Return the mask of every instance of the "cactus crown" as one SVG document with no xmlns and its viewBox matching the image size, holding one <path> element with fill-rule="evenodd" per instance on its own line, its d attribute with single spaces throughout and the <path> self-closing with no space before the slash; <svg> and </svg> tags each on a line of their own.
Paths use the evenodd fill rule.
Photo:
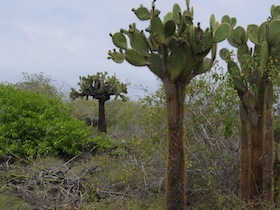
<svg viewBox="0 0 280 210">
<path fill-rule="evenodd" d="M 227 40 L 233 46 L 237 49 L 237 53 L 238 63 L 232 60 L 230 51 L 224 48 L 220 50 L 220 57 L 227 62 L 229 72 L 233 80 L 235 89 L 239 92 L 249 91 L 252 94 L 256 94 L 262 78 L 264 75 L 268 81 L 279 76 L 280 68 L 280 6 L 272 6 L 271 8 L 271 17 L 259 26 L 254 24 L 249 25 L 246 30 L 239 26 L 233 29 Z M 248 44 L 248 39 L 255 45 L 254 48 L 249 49 Z"/>
<path fill-rule="evenodd" d="M 109 100 L 111 95 L 115 95 L 116 97 L 120 96 L 119 97 L 124 100 L 126 99 L 124 95 L 122 95 L 127 93 L 127 88 L 126 84 L 120 82 L 116 77 L 117 76 L 109 76 L 107 72 L 101 73 L 103 72 L 99 72 L 95 75 L 81 76 L 79 77 L 80 81 L 77 85 L 81 88 L 77 92 L 73 87 L 71 90 L 70 97 L 73 99 L 80 97 L 87 97 L 85 98 L 91 97 L 96 99 L 100 99 L 102 98 L 106 100 Z"/>
<path fill-rule="evenodd" d="M 173 81 L 179 81 L 187 84 L 193 77 L 209 70 L 212 65 L 216 55 L 217 43 L 226 39 L 230 33 L 232 28 L 235 24 L 236 20 L 228 17 L 224 18 L 222 24 L 216 21 L 214 15 L 211 16 L 210 23 L 210 27 L 204 30 L 201 27 L 200 23 L 194 24 L 193 21 L 194 10 L 190 5 L 190 1 L 186 0 L 187 9 L 183 11 L 178 4 L 174 4 L 172 11 L 166 14 L 162 20 L 160 17 L 160 11 L 156 9 L 154 0 L 152 4 L 151 11 L 142 5 L 138 8 L 132 10 L 140 21 L 147 21 L 151 22 L 145 31 L 136 29 L 136 24 L 131 24 L 128 30 L 121 29 L 120 32 L 111 35 L 113 43 L 119 50 L 109 50 L 109 59 L 113 59 L 116 63 L 121 63 L 125 60 L 135 66 L 146 66 L 161 79 L 169 78 Z M 211 50 L 211 58 L 205 58 Z"/>
</svg>

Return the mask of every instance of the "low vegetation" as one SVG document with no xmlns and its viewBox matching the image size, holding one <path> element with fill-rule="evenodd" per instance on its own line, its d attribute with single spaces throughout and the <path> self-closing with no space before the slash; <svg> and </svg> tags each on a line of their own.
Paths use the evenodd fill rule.
<svg viewBox="0 0 280 210">
<path fill-rule="evenodd" d="M 10 94 L 20 95 L 22 100 L 13 101 L 9 106 L 11 110 L 20 109 L 25 112 L 29 111 L 32 103 L 36 102 L 38 112 L 33 112 L 34 119 L 42 115 L 41 111 L 45 107 L 46 114 L 55 110 L 56 124 L 75 122 L 76 127 L 71 127 L 71 133 L 67 130 L 61 130 L 61 134 L 52 138 L 52 142 L 60 136 L 68 136 L 68 141 L 59 141 L 64 147 L 53 147 L 49 152 L 40 153 L 37 146 L 46 139 L 44 135 L 36 137 L 29 137 L 36 152 L 24 154 L 22 150 L 10 149 L 16 141 L 10 138 L 1 148 L 0 177 L 0 209 L 104 209 L 160 210 L 164 208 L 166 155 L 167 157 L 166 144 L 167 123 L 165 119 L 166 112 L 162 87 L 154 93 L 141 98 L 137 101 L 130 101 L 124 102 L 117 100 L 108 101 L 106 108 L 107 124 L 107 134 L 99 134 L 98 128 L 87 126 L 84 120 L 85 116 L 98 117 L 98 102 L 93 100 L 78 100 L 65 102 L 55 97 L 46 97 L 42 94 L 14 88 L 10 85 L 1 85 L 1 104 L 4 98 L 3 90 L 8 89 Z M 238 196 L 239 186 L 239 154 L 238 99 L 236 94 L 227 81 L 227 75 L 217 74 L 218 70 L 200 77 L 191 83 L 186 90 L 187 96 L 186 102 L 188 107 L 184 124 L 188 127 L 186 147 L 187 190 L 187 199 L 188 209 L 253 209 L 249 204 L 241 203 Z M 45 135 L 44 126 L 40 127 L 39 121 L 33 124 L 31 118 L 29 130 L 42 130 Z M 272 204 L 259 202 L 258 209 L 278 209 Z M 73 143 L 79 144 L 79 152 L 69 153 L 69 146 L 73 149 Z M 84 137 L 72 138 L 75 132 L 84 133 Z M 19 124 L 20 120 L 15 118 L 10 124 Z M 29 102 L 28 106 L 22 109 L 23 102 Z M 85 146 L 80 145 L 84 141 L 90 145 Z M 24 138 L 18 138 L 22 141 L 21 145 L 25 143 Z M 1 117 L 5 113 L 1 107 Z M 63 151 L 56 148 L 68 148 Z M 52 123 L 51 116 L 47 122 Z M 275 191 L 280 188 L 276 184 Z M 53 103 L 48 106 L 49 100 Z M 191 94 L 196 91 L 196 95 Z"/>
</svg>

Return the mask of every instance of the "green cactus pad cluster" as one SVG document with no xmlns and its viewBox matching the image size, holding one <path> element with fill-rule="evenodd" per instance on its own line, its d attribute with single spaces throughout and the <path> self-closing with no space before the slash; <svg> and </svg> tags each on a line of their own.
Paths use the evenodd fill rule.
<svg viewBox="0 0 280 210">
<path fill-rule="evenodd" d="M 231 27 L 234 28 L 236 24 L 237 20 L 237 19 L 233 17 L 234 18 L 231 18 L 227 15 L 226 15 L 222 17 L 222 23 L 226 23 L 230 24 Z"/>
<path fill-rule="evenodd" d="M 228 38 L 228 42 L 233 46 L 238 48 L 240 45 L 245 44 L 246 44 L 247 40 L 247 36 L 246 32 L 244 28 L 240 26 L 239 26 L 234 29 L 233 30 L 229 37 Z"/>
<path fill-rule="evenodd" d="M 190 2 L 186 0 L 187 6 L 187 10 L 182 10 L 180 6 L 175 3 L 171 12 L 167 13 L 162 21 L 159 15 L 160 11 L 155 8 L 155 0 L 150 11 L 142 5 L 138 8 L 132 10 L 140 21 L 149 20 L 150 24 L 146 30 L 147 34 L 137 29 L 135 24 L 131 24 L 128 30 L 123 30 L 113 35 L 111 34 L 112 40 L 115 46 L 120 49 L 119 53 L 115 50 L 109 52 L 109 59 L 112 59 L 119 64 L 125 60 L 135 66 L 146 66 L 154 73 L 162 79 L 167 77 L 174 81 L 178 81 L 186 83 L 195 76 L 210 70 L 215 59 L 217 48 L 217 43 L 226 39 L 231 33 L 232 28 L 235 24 L 236 20 L 227 16 L 223 18 L 222 24 L 215 20 L 215 16 L 212 15 L 210 21 L 210 27 L 205 30 L 201 28 L 200 23 L 194 26 L 193 19 L 193 8 L 190 7 Z M 210 51 L 211 58 L 206 58 Z M 130 46 L 128 46 L 128 38 Z"/>
<path fill-rule="evenodd" d="M 271 18 L 266 21 L 259 26 L 254 24 L 248 25 L 247 30 L 239 26 L 231 30 L 231 33 L 227 39 L 230 44 L 237 49 L 237 55 L 238 61 L 234 61 L 231 56 L 231 52 L 227 49 L 224 48 L 220 50 L 220 57 L 227 62 L 229 72 L 233 81 L 234 87 L 238 92 L 246 94 L 246 97 L 242 99 L 248 109 L 252 108 L 254 99 L 256 93 L 260 87 L 263 81 L 268 81 L 272 78 L 268 75 L 279 75 L 280 71 L 279 55 L 280 53 L 280 6 L 271 6 Z M 225 16 L 222 21 L 230 24 L 231 18 Z M 249 49 L 248 39 L 254 44 L 253 48 Z M 267 99 L 271 100 L 271 96 Z M 271 101 L 267 103 L 272 103 Z M 269 89 L 268 94 L 269 96 Z"/>
<path fill-rule="evenodd" d="M 112 95 L 119 96 L 123 99 L 125 99 L 125 97 L 122 93 L 126 94 L 127 92 L 127 85 L 123 83 L 122 83 L 114 76 L 110 76 L 109 77 L 108 72 L 98 72 L 97 74 L 93 75 L 84 76 L 80 76 L 79 79 L 78 86 L 80 87 L 79 91 L 76 90 L 72 88 L 71 91 L 70 97 L 73 99 L 86 96 L 87 100 L 89 98 L 87 97 L 92 97 L 96 99 L 105 98 L 110 99 L 111 94 Z"/>
</svg>

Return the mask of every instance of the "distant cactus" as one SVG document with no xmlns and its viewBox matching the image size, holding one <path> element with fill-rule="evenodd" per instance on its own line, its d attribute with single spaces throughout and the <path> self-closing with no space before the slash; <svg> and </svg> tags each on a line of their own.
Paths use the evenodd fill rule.
<svg viewBox="0 0 280 210">
<path fill-rule="evenodd" d="M 78 85 L 80 88 L 79 92 L 73 88 L 71 89 L 70 98 L 75 99 L 80 97 L 84 97 L 87 99 L 90 97 L 99 101 L 99 111 L 98 128 L 99 132 L 106 132 L 105 113 L 105 101 L 109 100 L 111 96 L 115 96 L 115 98 L 119 97 L 123 100 L 127 99 L 126 98 L 124 94 L 128 93 L 127 92 L 127 88 L 126 84 L 120 83 L 118 79 L 114 76 L 108 76 L 108 72 L 102 73 L 103 72 L 99 72 L 95 75 L 89 75 L 86 77 L 80 77 L 80 83 L 79 81 Z"/>
<path fill-rule="evenodd" d="M 253 24 L 248 26 L 246 30 L 240 26 L 233 29 L 227 41 L 237 49 L 237 54 L 238 62 L 234 61 L 229 50 L 224 48 L 220 52 L 221 58 L 227 62 L 230 75 L 235 89 L 238 93 L 240 100 L 241 138 L 241 150 L 240 195 L 243 200 L 249 200 L 259 198 L 269 201 L 273 201 L 273 156 L 274 152 L 273 125 L 273 103 L 274 99 L 273 90 L 273 85 L 274 81 L 279 79 L 280 67 L 280 6 L 271 6 L 271 18 L 266 21 L 259 26 Z M 248 39 L 254 44 L 254 48 L 249 48 L 248 43 Z"/>
<path fill-rule="evenodd" d="M 205 30 L 201 28 L 200 23 L 194 24 L 193 19 L 194 10 L 190 6 L 189 0 L 186 1 L 187 9 L 182 11 L 178 4 L 174 4 L 172 12 L 168 12 L 162 20 L 160 17 L 160 11 L 155 8 L 155 0 L 152 2 L 152 9 L 149 10 L 142 5 L 137 9 L 132 10 L 141 21 L 149 21 L 151 23 L 145 31 L 137 29 L 136 23 L 130 25 L 128 30 L 122 29 L 118 32 L 110 35 L 114 44 L 120 50 L 110 50 L 108 59 L 112 59 L 117 63 L 121 63 L 125 60 L 133 66 L 146 66 L 156 75 L 162 80 L 165 91 L 168 117 L 169 134 L 168 149 L 166 194 L 166 209 L 185 209 L 186 203 L 185 194 L 185 162 L 184 139 L 184 127 L 183 122 L 185 102 L 185 88 L 194 76 L 207 72 L 211 68 L 216 56 L 217 47 L 217 43 L 226 39 L 231 32 L 231 28 L 234 27 L 236 20 L 228 17 L 221 24 L 216 21 L 214 15 L 211 16 L 210 23 L 210 27 Z M 210 52 L 210 58 L 206 57 Z"/>
</svg>

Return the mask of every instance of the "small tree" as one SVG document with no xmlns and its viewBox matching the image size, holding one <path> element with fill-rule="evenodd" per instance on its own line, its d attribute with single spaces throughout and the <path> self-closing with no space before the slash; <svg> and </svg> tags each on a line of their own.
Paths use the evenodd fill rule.
<svg viewBox="0 0 280 210">
<path fill-rule="evenodd" d="M 24 73 L 23 74 L 23 80 L 15 84 L 15 86 L 21 89 L 30 91 L 40 93 L 49 97 L 60 97 L 64 94 L 58 89 L 58 84 L 50 77 L 43 74 L 45 73 L 40 72 L 39 74 L 37 73 L 32 74 Z"/>
<path fill-rule="evenodd" d="M 80 77 L 80 81 L 78 84 L 81 90 L 77 91 L 73 88 L 71 89 L 70 98 L 75 99 L 79 97 L 85 97 L 87 101 L 89 97 L 92 97 L 93 99 L 97 99 L 99 103 L 99 117 L 98 128 L 99 132 L 103 132 L 106 133 L 105 108 L 105 102 L 110 99 L 113 94 L 115 98 L 120 97 L 124 101 L 126 96 L 122 95 L 127 93 L 127 88 L 126 84 L 122 83 L 120 83 L 118 79 L 114 76 L 108 76 L 108 72 L 102 73 L 103 72 L 99 72 L 95 75 L 91 75 L 93 76 L 88 75 L 87 77 Z"/>
<path fill-rule="evenodd" d="M 273 175 L 274 143 L 273 108 L 274 98 L 273 85 L 279 80 L 280 40 L 280 6 L 271 6 L 271 17 L 259 26 L 254 24 L 248 26 L 246 30 L 239 26 L 234 29 L 228 38 L 228 42 L 233 46 L 237 48 L 237 62 L 233 59 L 229 50 L 224 48 L 220 52 L 221 57 L 228 63 L 228 70 L 231 76 L 234 87 L 237 92 L 240 99 L 241 142 L 240 153 L 240 195 L 243 200 L 259 199 L 260 198 L 267 201 L 273 201 Z M 249 49 L 247 41 L 248 38 L 254 44 L 254 48 Z"/>
<path fill-rule="evenodd" d="M 141 5 L 138 9 L 133 9 L 134 12 L 141 21 L 150 20 L 150 25 L 146 30 L 149 36 L 136 28 L 136 24 L 131 24 L 128 30 L 121 29 L 120 32 L 111 35 L 113 42 L 120 50 L 109 51 L 109 58 L 118 63 L 122 63 L 125 60 L 134 66 L 146 66 L 156 75 L 160 78 L 163 83 L 166 97 L 166 102 L 168 125 L 168 151 L 166 193 L 166 209 L 173 210 L 186 209 L 186 172 L 185 167 L 186 163 L 185 156 L 184 128 L 185 98 L 185 88 L 194 76 L 204 73 L 210 69 L 215 59 L 217 43 L 226 39 L 235 23 L 234 19 L 225 19 L 222 24 L 217 23 L 213 14 L 210 21 L 210 28 L 202 30 L 199 22 L 196 27 L 193 23 L 193 8 L 191 8 L 189 0 L 186 1 L 187 9 L 183 12 L 178 4 L 174 4 L 173 11 L 167 14 L 162 21 L 159 16 L 160 11 L 155 8 L 154 0 L 150 11 Z M 206 58 L 209 52 L 211 52 L 211 58 Z M 127 43 L 127 37 L 130 41 L 130 47 Z"/>
</svg>

